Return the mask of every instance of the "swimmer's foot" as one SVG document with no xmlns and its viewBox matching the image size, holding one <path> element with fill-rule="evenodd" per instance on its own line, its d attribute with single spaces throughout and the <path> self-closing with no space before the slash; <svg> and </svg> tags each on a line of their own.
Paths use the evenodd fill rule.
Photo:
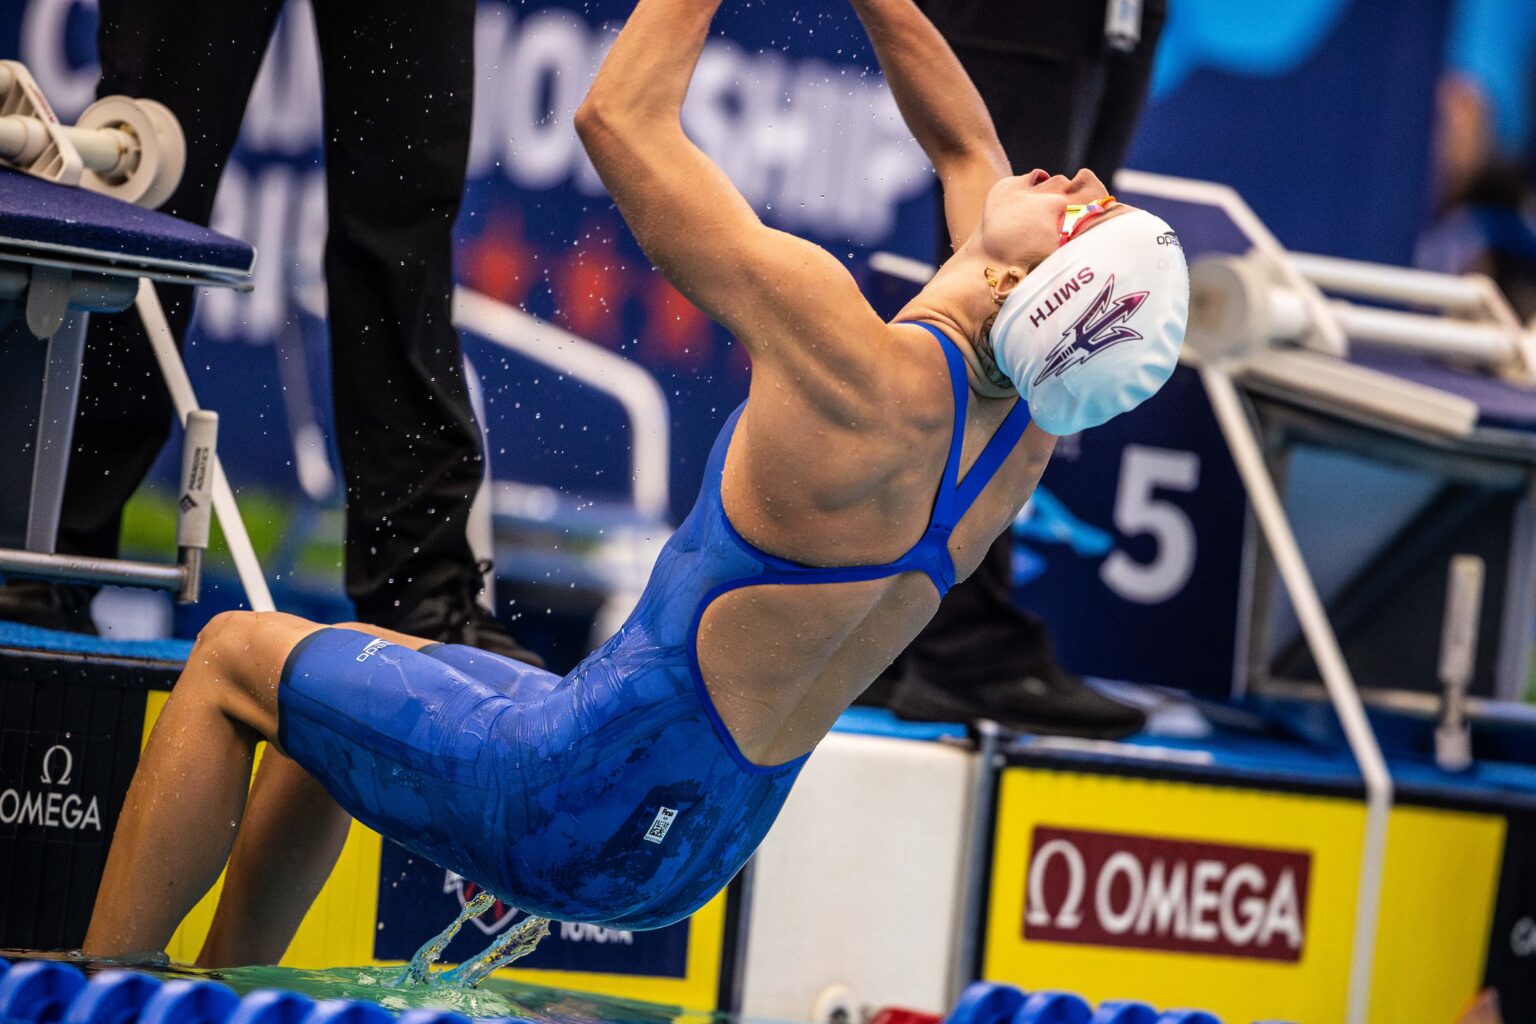
<svg viewBox="0 0 1536 1024">
<path fill-rule="evenodd" d="M 94 635 L 98 632 L 91 615 L 91 600 L 96 591 L 95 587 L 73 584 L 65 584 L 26 579 L 12 579 L 0 584 L 0 620 L 14 622 L 48 629 Z"/>
<path fill-rule="evenodd" d="M 540 656 L 519 644 L 509 631 L 493 614 L 477 603 L 472 603 L 461 628 L 461 639 L 446 641 L 461 643 L 538 667 L 544 667 L 544 661 Z"/>
<path fill-rule="evenodd" d="M 910 670 L 897 679 L 885 703 L 898 717 L 909 720 L 965 722 L 988 718 L 1013 731 L 1075 736 L 1098 739 L 1120 739 L 1140 731 L 1146 724 L 1145 714 L 1137 708 L 1112 699 L 1087 686 L 1082 680 L 1053 664 L 1043 670 L 996 681 L 942 684 Z"/>
</svg>

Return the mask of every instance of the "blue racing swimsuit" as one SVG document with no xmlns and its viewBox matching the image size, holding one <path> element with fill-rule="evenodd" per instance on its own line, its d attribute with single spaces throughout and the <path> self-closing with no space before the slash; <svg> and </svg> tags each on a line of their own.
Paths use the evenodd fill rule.
<svg viewBox="0 0 1536 1024">
<path fill-rule="evenodd" d="M 728 446 L 744 406 L 730 416 L 712 450 L 696 505 L 661 553 L 638 605 L 621 630 L 564 677 L 465 646 L 440 645 L 417 652 L 355 631 L 327 627 L 303 639 L 286 660 L 279 689 L 279 745 L 360 821 L 419 854 L 480 884 L 514 907 L 553 919 L 641 930 L 669 925 L 698 909 L 727 884 L 756 849 L 780 810 L 806 758 L 766 767 L 747 761 L 717 713 L 700 672 L 695 644 L 701 617 L 716 597 L 735 588 L 764 584 L 807 584 L 880 579 L 911 571 L 927 573 L 942 596 L 955 581 L 947 544 L 950 532 L 1025 432 L 1030 417 L 1022 400 L 1010 413 L 963 482 L 957 479 L 968 391 L 964 364 L 954 345 L 936 328 L 923 324 L 941 342 L 955 399 L 953 434 L 930 525 L 921 539 L 902 557 L 885 565 L 827 568 L 807 566 L 762 552 L 738 534 L 723 511 L 720 488 Z"/>
</svg>

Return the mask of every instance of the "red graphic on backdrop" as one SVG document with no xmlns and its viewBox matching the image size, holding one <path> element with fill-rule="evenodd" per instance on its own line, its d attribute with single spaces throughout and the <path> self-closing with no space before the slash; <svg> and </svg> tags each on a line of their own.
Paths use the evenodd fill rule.
<svg viewBox="0 0 1536 1024">
<path fill-rule="evenodd" d="M 613 233 L 622 229 L 622 223 L 595 218 L 587 222 L 577 243 L 558 249 L 540 245 L 525 236 L 522 220 L 515 215 L 490 215 L 481 233 L 466 242 L 461 257 L 466 281 L 472 288 L 500 301 L 523 307 L 543 288 L 556 303 L 550 321 L 586 339 L 635 358 L 650 369 L 677 372 L 698 372 L 724 353 L 731 368 L 744 378 L 748 368 L 745 353 L 642 258 L 627 257 Z"/>
<path fill-rule="evenodd" d="M 1199 953 L 1298 962 L 1304 949 L 1311 852 L 1188 841 L 1126 834 L 1037 826 L 1032 835 L 1022 933 L 1029 940 Z"/>
</svg>

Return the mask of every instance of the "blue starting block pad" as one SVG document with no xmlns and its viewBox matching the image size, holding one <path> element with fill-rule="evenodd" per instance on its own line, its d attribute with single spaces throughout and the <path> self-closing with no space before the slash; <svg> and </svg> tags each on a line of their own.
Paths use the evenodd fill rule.
<svg viewBox="0 0 1536 1024">
<path fill-rule="evenodd" d="M 87 311 L 119 311 L 133 304 L 141 279 L 241 289 L 249 289 L 255 254 L 251 246 L 210 229 L 78 188 L 66 187 L 0 168 L 0 547 L 45 555 L 53 554 L 79 387 Z"/>
<path fill-rule="evenodd" d="M 1349 362 L 1469 399 L 1478 407 L 1478 428 L 1514 432 L 1522 435 L 1525 443 L 1536 449 L 1536 403 L 1530 389 L 1515 385 L 1493 376 L 1474 374 L 1448 364 L 1427 359 L 1377 353 L 1366 349 L 1350 353 Z"/>
<path fill-rule="evenodd" d="M 251 246 L 206 228 L 78 188 L 65 187 L 17 172 L 0 168 L 0 261 L 49 266 L 120 276 L 244 288 L 248 287 L 256 254 Z"/>
</svg>

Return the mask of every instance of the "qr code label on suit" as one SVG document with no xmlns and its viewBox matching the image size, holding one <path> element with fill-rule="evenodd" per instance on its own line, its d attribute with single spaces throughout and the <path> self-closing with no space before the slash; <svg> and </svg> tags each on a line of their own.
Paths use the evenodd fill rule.
<svg viewBox="0 0 1536 1024">
<path fill-rule="evenodd" d="M 644 837 L 646 841 L 659 844 L 663 841 L 678 813 L 674 808 L 661 807 Z"/>
</svg>

